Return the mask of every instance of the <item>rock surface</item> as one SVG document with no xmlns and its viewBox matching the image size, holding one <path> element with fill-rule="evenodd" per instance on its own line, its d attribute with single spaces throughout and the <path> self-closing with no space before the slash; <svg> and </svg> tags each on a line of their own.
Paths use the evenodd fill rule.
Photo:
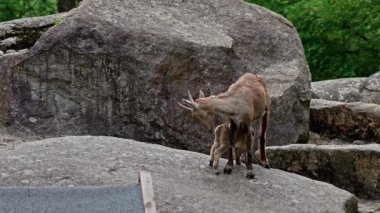
<svg viewBox="0 0 380 213">
<path fill-rule="evenodd" d="M 367 78 L 340 78 L 342 79 L 329 80 L 314 82 L 311 83 L 312 92 L 317 95 L 320 99 L 336 101 L 345 102 L 359 102 L 362 100 L 362 96 L 361 92 L 365 83 L 367 80 Z"/>
<path fill-rule="evenodd" d="M 17 145 L 23 142 L 29 141 L 29 142 L 43 139 L 43 137 L 35 135 L 34 133 L 27 129 L 23 128 L 18 128 L 8 127 L 0 124 L 0 151 L 4 150 L 8 150 L 12 149 Z"/>
<path fill-rule="evenodd" d="M 363 102 L 379 104 L 380 106 L 380 71 L 370 76 L 365 84 L 362 92 L 363 96 Z"/>
<path fill-rule="evenodd" d="M 366 142 L 359 140 L 351 141 L 345 140 L 338 138 L 334 138 L 330 139 L 324 136 L 322 136 L 314 132 L 310 132 L 310 138 L 308 144 L 325 145 L 347 145 L 351 144 L 362 145 L 366 144 Z"/>
<path fill-rule="evenodd" d="M 200 88 L 208 95 L 223 92 L 244 73 L 249 72 L 263 74 L 267 79 L 272 99 L 271 117 L 268 135 L 268 144 L 285 144 L 308 141 L 310 76 L 301 41 L 295 29 L 289 21 L 277 14 L 258 6 L 249 4 L 239 0 L 229 0 L 149 1 L 123 1 L 93 0 L 83 2 L 79 8 L 74 9 L 64 16 L 62 23 L 57 24 L 48 30 L 27 53 L 0 60 L 0 84 L 3 88 L 0 94 L 0 121 L 25 126 L 45 135 L 68 135 L 87 134 L 120 136 L 190 150 L 208 152 L 212 135 L 206 131 L 204 127 L 193 121 L 189 115 L 176 106 L 175 101 L 186 97 L 188 88 L 195 96 Z"/>
<path fill-rule="evenodd" d="M 367 200 L 359 199 L 358 208 L 358 213 L 379 213 L 380 211 L 380 200 Z"/>
<path fill-rule="evenodd" d="M 33 46 L 42 34 L 43 33 L 61 19 L 64 13 L 52 15 L 47 16 L 27 18 L 19 19 L 0 23 L 0 51 L 6 52 L 11 49 L 16 50 L 24 49 L 28 49 Z"/>
<path fill-rule="evenodd" d="M 319 99 L 312 99 L 310 106 L 310 129 L 315 132 L 328 137 L 338 137 L 349 140 L 360 140 L 380 142 L 380 105 L 363 103 L 357 102 L 353 103 L 349 103 L 330 101 Z"/>
<path fill-rule="evenodd" d="M 235 168 L 231 175 L 214 175 L 212 169 L 208 165 L 208 155 L 173 149 L 157 145 L 148 144 L 125 139 L 120 139 L 111 137 L 74 136 L 70 137 L 56 138 L 33 142 L 20 144 L 12 150 L 0 153 L 0 185 L 53 185 L 57 186 L 66 185 L 120 185 L 136 183 L 139 171 L 146 170 L 151 172 L 157 207 L 160 212 L 286 212 L 357 212 L 357 199 L 351 194 L 332 185 L 275 169 L 268 170 L 254 165 L 255 179 L 249 180 L 244 178 L 245 170 L 243 166 Z M 226 162 L 223 158 L 221 164 Z"/>
<path fill-rule="evenodd" d="M 347 190 L 362 198 L 380 199 L 380 144 L 354 145 L 324 145 L 302 144 L 295 144 L 284 146 L 273 146 L 267 148 L 267 156 L 272 167 L 306 176 L 314 179 L 331 183 L 336 186 Z"/>
<path fill-rule="evenodd" d="M 345 78 L 333 80 L 328 80 L 316 82 L 311 82 L 312 92 L 316 97 L 312 98 L 318 98 L 326 100 L 338 101 L 343 102 L 362 102 L 380 104 L 380 72 L 378 72 L 367 78 Z"/>
</svg>

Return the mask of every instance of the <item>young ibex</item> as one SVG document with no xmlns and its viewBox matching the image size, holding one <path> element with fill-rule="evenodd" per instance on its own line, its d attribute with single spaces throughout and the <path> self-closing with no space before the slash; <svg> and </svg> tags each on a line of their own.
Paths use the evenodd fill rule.
<svg viewBox="0 0 380 213">
<path fill-rule="evenodd" d="M 215 128 L 215 136 L 213 144 L 210 151 L 210 166 L 212 166 L 215 174 L 219 174 L 219 170 L 218 168 L 220 156 L 225 153 L 229 149 L 230 145 L 231 128 L 229 123 L 224 123 L 219 125 Z M 248 144 L 245 144 L 244 139 L 244 132 L 240 129 L 237 130 L 238 134 L 236 143 L 233 149 L 234 153 L 234 158 L 237 164 L 240 165 L 240 157 L 244 154 L 251 151 L 253 144 L 254 136 L 254 132 L 251 127 L 248 133 Z M 245 165 L 246 164 L 247 171 L 246 178 L 255 178 L 252 170 L 252 164 L 250 165 L 248 164 L 251 160 L 246 159 Z"/>
<path fill-rule="evenodd" d="M 231 136 L 230 137 L 230 146 L 228 154 L 228 161 L 224 169 L 224 173 L 231 173 L 233 165 L 233 156 L 232 149 L 238 137 L 238 128 L 243 132 L 245 144 L 248 144 L 249 130 L 253 122 L 259 119 L 261 120 L 260 137 L 260 163 L 264 168 L 269 168 L 269 164 L 266 158 L 265 148 L 266 134 L 268 124 L 270 103 L 270 98 L 264 78 L 262 76 L 249 73 L 246 73 L 233 84 L 229 87 L 227 91 L 216 96 L 212 96 L 204 97 L 203 92 L 200 92 L 200 98 L 194 101 L 189 91 L 189 99 L 182 99 L 183 103 L 180 106 L 191 111 L 193 115 L 202 121 L 208 128 L 213 127 L 213 120 L 211 114 L 218 114 L 222 116 L 227 117 L 230 121 Z M 247 162 L 252 158 L 252 153 L 247 151 Z M 251 161 L 246 163 L 251 165 Z"/>
</svg>

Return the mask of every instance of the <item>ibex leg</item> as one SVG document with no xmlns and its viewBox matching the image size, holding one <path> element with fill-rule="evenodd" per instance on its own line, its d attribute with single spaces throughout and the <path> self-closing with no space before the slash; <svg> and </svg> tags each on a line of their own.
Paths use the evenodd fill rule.
<svg viewBox="0 0 380 213">
<path fill-rule="evenodd" d="M 253 137 L 254 136 L 249 133 L 247 133 L 246 138 L 246 151 L 247 149 L 246 156 L 246 167 L 247 171 L 246 176 L 248 179 L 253 179 L 255 175 L 254 176 L 252 162 L 253 162 L 252 155 L 252 146 L 253 142 L 252 141 Z"/>
<path fill-rule="evenodd" d="M 230 145 L 228 151 L 228 160 L 226 165 L 224 169 L 224 173 L 230 174 L 232 172 L 233 164 L 233 148 L 237 139 L 237 125 L 232 121 L 234 120 L 230 120 L 230 127 L 231 131 L 230 138 Z"/>
<path fill-rule="evenodd" d="M 214 146 L 213 144 L 210 151 L 210 155 L 209 166 L 212 167 L 213 165 L 214 158 L 215 154 L 214 154 L 216 149 L 215 144 L 214 142 Z"/>
<path fill-rule="evenodd" d="M 226 152 L 229 148 L 229 145 L 227 144 L 221 144 L 221 146 L 215 149 L 213 161 L 213 166 L 214 172 L 215 174 L 219 174 L 219 168 L 218 170 L 219 160 L 222 154 Z"/>
<path fill-rule="evenodd" d="M 266 134 L 268 123 L 269 116 L 267 110 L 261 119 L 260 139 L 259 141 L 260 145 L 259 144 L 260 152 L 260 162 L 261 166 L 262 166 L 269 169 L 270 168 L 266 155 L 265 145 L 266 141 Z"/>
<path fill-rule="evenodd" d="M 234 156 L 233 156 L 235 160 L 237 165 L 241 165 L 241 162 L 240 157 L 242 153 L 236 148 L 233 149 Z"/>
</svg>

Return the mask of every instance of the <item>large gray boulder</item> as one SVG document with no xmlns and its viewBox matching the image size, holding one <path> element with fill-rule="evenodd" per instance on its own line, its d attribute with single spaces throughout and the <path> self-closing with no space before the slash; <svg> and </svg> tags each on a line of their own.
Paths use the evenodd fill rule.
<svg viewBox="0 0 380 213">
<path fill-rule="evenodd" d="M 364 103 L 360 102 L 348 103 L 318 99 L 312 99 L 310 106 L 310 126 L 311 130 L 324 136 L 331 138 L 337 137 L 351 141 L 356 140 L 372 141 L 380 143 L 380 105 Z"/>
<path fill-rule="evenodd" d="M 2 89 L 0 93 L 0 109 L 2 122 L 28 127 L 43 135 L 93 134 L 119 136 L 157 143 L 173 147 L 208 152 L 212 134 L 208 133 L 203 126 L 192 120 L 190 115 L 176 106 L 175 101 L 186 97 L 188 88 L 195 96 L 201 88 L 208 94 L 217 94 L 224 91 L 245 72 L 259 73 L 266 77 L 272 98 L 271 118 L 268 135 L 268 144 L 285 144 L 308 141 L 310 76 L 302 45 L 296 30 L 291 23 L 281 16 L 261 7 L 238 0 L 140 1 L 132 1 L 84 0 L 81 5 L 64 16 L 63 20 L 49 29 L 27 53 L 11 57 L 0 57 L 0 73 Z"/>
<path fill-rule="evenodd" d="M 318 98 L 326 100 L 338 101 L 343 102 L 358 102 L 362 100 L 362 96 L 361 91 L 362 93 L 364 83 L 367 81 L 367 78 L 340 78 L 342 79 L 327 80 L 315 82 L 311 82 L 312 93 L 317 96 L 312 98 Z"/>
<path fill-rule="evenodd" d="M 363 88 L 362 95 L 363 93 L 363 102 L 379 104 L 380 106 L 380 71 L 370 76 L 365 84 Z"/>
<path fill-rule="evenodd" d="M 24 18 L 0 23 L 0 96 L 2 100 L 0 103 L 0 123 L 9 125 L 12 122 L 14 113 L 12 111 L 14 104 L 12 99 L 11 72 L 9 69 L 25 57 L 27 50 L 32 47 L 43 33 L 53 26 L 63 21 L 64 12 L 59 14 L 51 15 L 40 17 Z"/>
<path fill-rule="evenodd" d="M 25 143 L 18 145 L 15 149 L 0 153 L 0 186 L 27 185 L 80 186 L 87 185 L 127 185 L 136 183 L 139 171 L 144 170 L 151 172 L 156 203 L 159 212 L 259 212 L 281 212 L 285 213 L 302 212 L 357 212 L 357 199 L 352 194 L 326 183 L 316 181 L 294 174 L 285 172 L 275 169 L 265 169 L 254 165 L 255 179 L 249 180 L 244 177 L 246 169 L 242 166 L 236 167 L 231 175 L 214 175 L 213 170 L 208 165 L 209 156 L 203 154 L 169 148 L 158 145 L 148 144 L 130 140 L 110 137 L 72 136 Z M 224 158 L 221 163 L 226 164 Z"/>
<path fill-rule="evenodd" d="M 369 103 L 380 104 L 380 72 L 378 72 L 367 78 L 343 78 L 339 79 L 314 82 L 311 83 L 312 91 L 314 98 L 318 98 L 328 100 L 344 102 L 364 102 Z"/>
<path fill-rule="evenodd" d="M 8 150 L 12 149 L 17 145 L 26 141 L 34 141 L 43 139 L 42 137 L 34 134 L 35 133 L 29 130 L 30 129 L 22 128 L 16 128 L 11 126 L 11 127 L 0 124 L 0 151 L 4 150 Z"/>
<path fill-rule="evenodd" d="M 380 144 L 354 145 L 325 145 L 303 144 L 294 144 L 285 146 L 273 146 L 267 148 L 267 156 L 272 167 L 306 176 L 314 179 L 331 183 L 336 186 L 347 190 L 362 198 L 380 199 Z"/>
</svg>

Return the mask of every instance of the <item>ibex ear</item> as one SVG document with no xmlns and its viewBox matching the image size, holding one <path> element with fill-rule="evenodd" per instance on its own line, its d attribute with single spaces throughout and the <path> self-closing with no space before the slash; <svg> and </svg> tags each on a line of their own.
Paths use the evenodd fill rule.
<svg viewBox="0 0 380 213">
<path fill-rule="evenodd" d="M 205 96 L 202 90 L 200 90 L 199 93 L 199 98 L 205 98 Z"/>
</svg>

